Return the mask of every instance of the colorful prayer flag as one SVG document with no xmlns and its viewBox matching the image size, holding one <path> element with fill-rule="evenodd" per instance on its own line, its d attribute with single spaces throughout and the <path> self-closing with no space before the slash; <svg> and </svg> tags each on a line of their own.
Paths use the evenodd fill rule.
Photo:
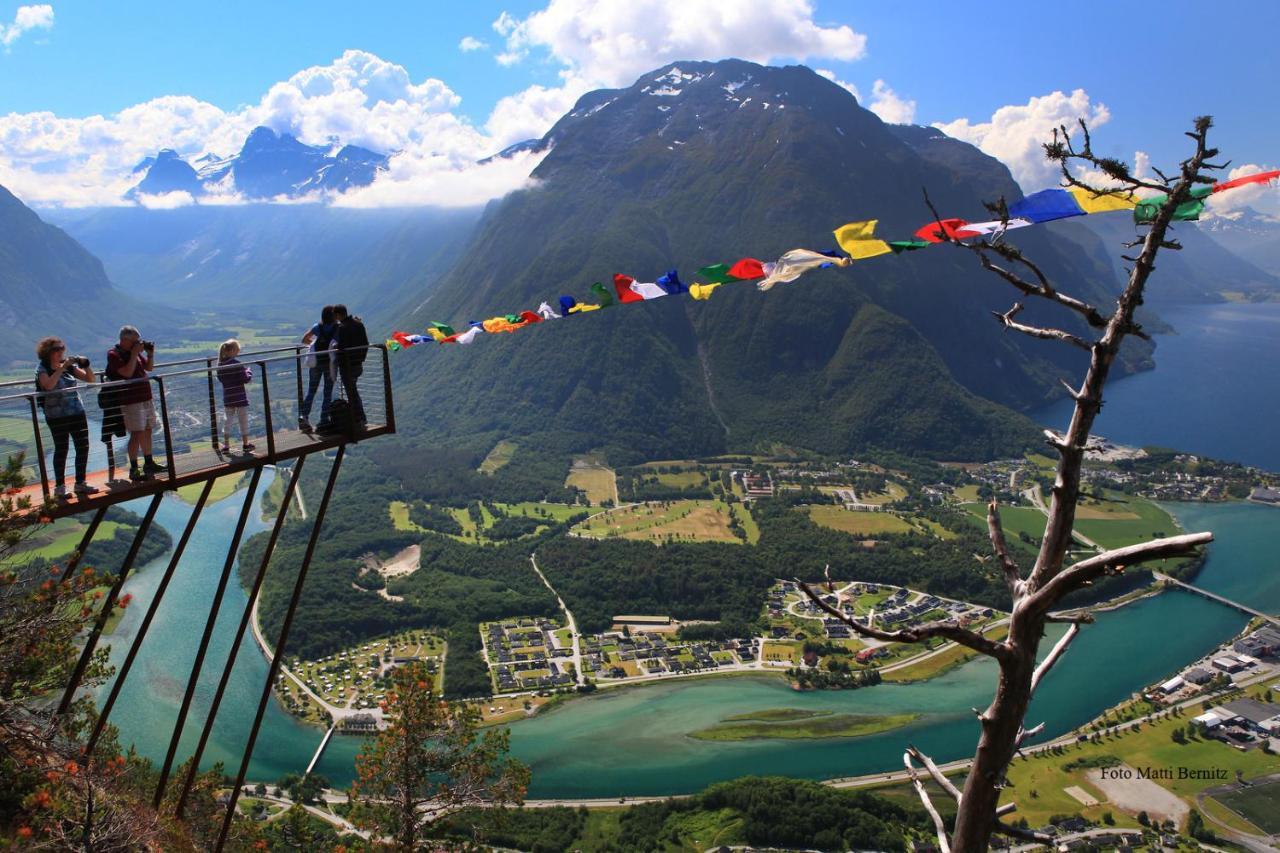
<svg viewBox="0 0 1280 853">
<path fill-rule="evenodd" d="M 664 290 L 669 295 L 688 292 L 688 288 L 680 281 L 677 271 L 673 269 L 658 278 L 656 284 Z"/>
<path fill-rule="evenodd" d="M 706 266 L 697 271 L 697 276 L 708 279 L 711 282 L 716 284 L 733 283 L 741 280 L 729 274 L 729 266 L 723 263 Z"/>
<path fill-rule="evenodd" d="M 868 220 L 848 223 L 833 231 L 837 244 L 852 258 L 859 260 L 865 259 L 888 253 L 892 250 L 889 245 L 873 236 L 878 220 Z"/>
<path fill-rule="evenodd" d="M 545 320 L 558 319 L 562 318 L 562 315 L 557 313 L 548 302 L 544 301 L 539 306 L 537 311 Z"/>
<path fill-rule="evenodd" d="M 601 282 L 592 283 L 591 290 L 597 297 L 601 308 L 607 308 L 613 306 L 615 303 L 614 297 Z"/>
<path fill-rule="evenodd" d="M 966 230 L 968 224 L 965 220 L 956 218 L 933 221 L 915 232 L 915 236 L 928 242 L 935 243 L 942 242 L 946 240 L 978 236 L 977 232 Z"/>
<path fill-rule="evenodd" d="M 776 263 L 764 264 L 765 278 L 756 285 L 762 292 L 769 289 L 775 284 L 792 282 L 809 270 L 834 263 L 841 266 L 850 264 L 852 259 L 842 259 L 835 261 L 827 254 L 804 249 L 794 249 L 785 253 Z"/>
<path fill-rule="evenodd" d="M 1205 206 L 1205 199 L 1214 192 L 1212 185 L 1196 186 L 1190 190 L 1190 198 L 1177 206 L 1172 217 L 1172 221 L 1197 221 Z M 1165 193 L 1142 200 L 1134 209 L 1134 224 L 1150 224 L 1155 220 L 1160 208 L 1169 199 Z"/>
<path fill-rule="evenodd" d="M 1061 188 L 1038 191 L 1008 206 L 1009 216 L 1027 220 L 1034 223 L 1041 223 L 1069 217 L 1084 215 L 1086 211 L 1072 194 Z"/>
<path fill-rule="evenodd" d="M 753 258 L 743 258 L 738 261 L 728 269 L 728 275 L 737 280 L 752 280 L 765 277 L 765 273 L 763 269 L 763 265 L 760 261 Z"/>
<path fill-rule="evenodd" d="M 1216 193 L 1251 184 L 1269 183 L 1280 178 L 1280 170 L 1274 170 L 1241 177 L 1213 185 L 1212 192 Z"/>
<path fill-rule="evenodd" d="M 1070 187 L 1068 191 L 1083 211 L 1087 214 L 1133 209 L 1140 200 L 1130 192 L 1122 192 L 1118 191 L 1098 193 L 1079 187 Z"/>
<path fill-rule="evenodd" d="M 934 245 L 928 241 L 922 240 L 901 240 L 899 241 L 887 241 L 892 252 L 896 255 L 904 252 L 917 250 Z"/>
<path fill-rule="evenodd" d="M 704 301 L 709 299 L 713 291 L 722 284 L 716 281 L 716 283 L 704 284 L 695 283 L 689 287 L 689 293 L 694 300 Z"/>
</svg>

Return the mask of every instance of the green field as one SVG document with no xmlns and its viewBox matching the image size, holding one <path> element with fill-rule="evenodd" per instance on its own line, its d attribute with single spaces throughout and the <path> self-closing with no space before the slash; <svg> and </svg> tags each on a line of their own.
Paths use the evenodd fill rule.
<svg viewBox="0 0 1280 853">
<path fill-rule="evenodd" d="M 868 536 L 880 534 L 910 533 L 913 529 L 909 523 L 895 515 L 885 512 L 859 512 L 847 510 L 840 506 L 828 505 L 811 505 L 806 508 L 810 518 L 815 524 L 858 536 Z"/>
<path fill-rule="evenodd" d="M 479 473 L 490 475 L 497 471 L 510 462 L 518 448 L 518 443 L 504 440 L 498 442 L 491 450 L 478 468 Z"/>
<path fill-rule="evenodd" d="M 482 504 L 480 508 L 482 523 L 479 527 L 465 508 L 451 507 L 438 507 L 453 517 L 463 530 L 462 535 L 447 534 L 428 530 L 419 526 L 410 518 L 408 503 L 393 500 L 389 505 L 389 514 L 394 528 L 399 531 L 430 533 L 444 536 L 466 544 L 492 544 L 493 540 L 482 535 L 499 520 Z M 551 524 L 564 522 L 572 517 L 586 512 L 585 507 L 527 501 L 518 503 L 506 503 L 496 502 L 492 505 L 508 517 L 527 517 L 546 523 L 527 536 L 536 535 L 546 530 Z"/>
<path fill-rule="evenodd" d="M 17 562 L 25 562 L 37 559 L 56 561 L 68 556 L 78 546 L 86 528 L 85 524 L 72 518 L 63 518 L 40 528 L 23 543 L 23 550 L 12 557 Z M 114 538 L 120 526 L 116 521 L 102 521 L 95 535 L 95 541 L 106 541 Z"/>
<path fill-rule="evenodd" d="M 948 672 L 978 656 L 978 653 L 957 644 L 948 649 L 921 661 L 909 664 L 899 669 L 881 674 L 884 682 L 900 682 L 923 681 Z M 990 631 L 983 631 L 984 635 L 994 640 L 1001 640 L 1009 633 L 1006 625 Z"/>
<path fill-rule="evenodd" d="M 656 475 L 659 482 L 664 485 L 675 488 L 703 487 L 707 485 L 707 477 L 702 473 L 695 470 L 690 470 L 673 473 L 660 473 Z"/>
<path fill-rule="evenodd" d="M 1240 789 L 1227 793 L 1215 795 L 1214 799 L 1233 812 L 1239 815 L 1267 834 L 1280 833 L 1280 781 L 1273 781 L 1266 783 Z"/>
<path fill-rule="evenodd" d="M 1120 497 L 1124 500 L 1100 502 L 1082 502 L 1077 512 L 1076 530 L 1106 548 L 1115 548 L 1159 537 L 1176 535 L 1181 532 L 1169 514 L 1152 502 L 1139 498 L 1129 498 L 1112 494 L 1111 497 Z"/>
<path fill-rule="evenodd" d="M 742 542 L 728 527 L 730 507 L 722 501 L 702 500 L 684 500 L 667 503 L 655 502 L 639 504 L 599 514 L 573 528 L 578 535 L 594 538 L 617 537 L 662 542 L 670 537 L 680 541 L 714 541 L 736 543 Z"/>
<path fill-rule="evenodd" d="M 596 505 L 617 500 L 616 477 L 612 469 L 601 465 L 589 463 L 576 459 L 565 480 L 565 487 L 575 487 L 584 491 L 589 502 Z"/>
<path fill-rule="evenodd" d="M 746 505 L 739 503 L 735 503 L 730 506 L 732 513 L 744 530 L 746 534 L 748 544 L 758 544 L 760 537 L 760 529 L 751 514 Z"/>
<path fill-rule="evenodd" d="M 918 715 L 912 714 L 884 715 L 825 714 L 777 722 L 759 720 L 740 722 L 723 721 L 707 728 L 691 732 L 689 736 L 700 740 L 731 741 L 769 739 L 809 739 L 861 737 L 902 727 L 913 721 Z"/>
</svg>

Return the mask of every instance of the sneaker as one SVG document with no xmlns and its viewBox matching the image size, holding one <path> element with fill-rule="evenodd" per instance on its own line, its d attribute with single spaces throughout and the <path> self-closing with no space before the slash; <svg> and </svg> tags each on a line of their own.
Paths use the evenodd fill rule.
<svg viewBox="0 0 1280 853">
<path fill-rule="evenodd" d="M 230 454 L 230 447 L 228 444 L 224 444 L 219 448 L 219 452 L 223 454 Z"/>
<path fill-rule="evenodd" d="M 251 443 L 245 443 L 242 448 L 242 453 L 250 453 L 255 449 L 255 445 Z"/>
<path fill-rule="evenodd" d="M 311 432 L 313 428 L 307 417 L 298 417 L 298 429 L 304 432 Z"/>
<path fill-rule="evenodd" d="M 144 473 L 149 474 L 165 473 L 168 469 L 164 466 L 151 460 L 149 460 L 144 463 L 143 468 Z"/>
<path fill-rule="evenodd" d="M 133 482 L 142 482 L 152 479 L 151 474 L 145 473 L 142 469 L 134 467 L 130 469 L 129 476 L 129 480 Z"/>
<path fill-rule="evenodd" d="M 67 492 L 65 486 L 60 484 L 53 489 L 53 496 L 59 500 L 65 500 L 67 496 Z"/>
<path fill-rule="evenodd" d="M 74 492 L 78 495 L 90 495 L 101 491 L 97 488 L 92 486 L 85 482 L 77 482 L 74 487 Z"/>
</svg>

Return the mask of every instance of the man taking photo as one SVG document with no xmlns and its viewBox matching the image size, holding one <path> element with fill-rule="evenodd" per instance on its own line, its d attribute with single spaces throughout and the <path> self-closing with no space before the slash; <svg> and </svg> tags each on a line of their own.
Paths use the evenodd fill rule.
<svg viewBox="0 0 1280 853">
<path fill-rule="evenodd" d="M 365 328 L 359 317 L 349 314 L 346 305 L 339 304 L 333 306 L 334 318 L 338 324 L 336 335 L 338 367 L 339 376 L 354 418 L 354 428 L 361 429 L 365 426 L 367 418 L 358 389 L 358 381 L 363 371 L 363 364 L 367 354 L 369 344 Z"/>
<path fill-rule="evenodd" d="M 130 479 L 136 482 L 148 479 L 166 469 L 154 461 L 152 454 L 152 434 L 156 424 L 156 415 L 148 373 L 154 362 L 154 343 L 143 341 L 137 328 L 127 324 L 119 332 L 119 343 L 107 352 L 107 376 L 109 380 L 133 380 L 120 387 L 118 396 L 125 428 L 129 432 L 128 451 L 130 462 Z M 141 453 L 145 463 L 139 468 L 138 458 Z"/>
</svg>

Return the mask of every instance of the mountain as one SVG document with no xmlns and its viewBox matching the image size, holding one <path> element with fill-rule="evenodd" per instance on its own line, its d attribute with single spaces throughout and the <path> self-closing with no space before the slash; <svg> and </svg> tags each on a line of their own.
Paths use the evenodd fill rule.
<svg viewBox="0 0 1280 853">
<path fill-rule="evenodd" d="M 403 397 L 433 401 L 430 417 L 408 427 L 443 443 L 553 432 L 572 436 L 580 447 L 608 445 L 621 456 L 693 455 L 781 443 L 839 453 L 875 446 L 959 459 L 999 453 L 1037 441 L 1032 423 L 1008 409 L 1035 406 L 1056 394 L 1056 379 L 1079 371 L 1079 354 L 1001 332 L 988 313 L 1009 308 L 1017 294 L 959 250 L 940 248 L 810 273 L 800 282 L 761 296 L 748 283 L 723 287 L 705 304 L 678 297 L 575 317 L 475 345 L 405 353 L 422 366 L 398 377 Z M 881 235 L 908 236 L 931 218 L 920 191 L 924 186 L 945 215 L 985 220 L 982 199 L 1019 196 L 1016 183 L 1000 163 L 931 129 L 888 127 L 844 90 L 804 67 L 778 68 L 730 60 L 675 63 L 645 75 L 627 89 L 588 92 L 540 141 L 551 150 L 533 174 L 537 184 L 491 205 L 470 244 L 424 305 L 404 304 L 400 328 L 419 329 L 431 320 L 458 321 L 531 308 L 564 292 L 586 300 L 589 285 L 620 271 L 647 281 L 678 264 L 686 282 L 701 265 L 751 256 L 767 261 L 794 247 L 830 248 L 833 228 L 847 221 L 879 218 Z M 1027 229 L 1017 240 L 1063 286 L 1103 303 L 1118 285 L 1110 264 L 1041 229 Z M 1141 364 L 1150 351 L 1128 353 L 1130 367 Z"/>
<path fill-rule="evenodd" d="M 102 259 L 111 278 L 122 289 L 141 298 L 197 310 L 264 309 L 276 314 L 284 309 L 311 314 L 311 306 L 339 300 L 356 307 L 367 319 L 411 301 L 416 305 L 438 276 L 451 265 L 481 213 L 477 210 L 395 209 L 349 209 L 318 204 L 191 205 L 171 210 L 125 207 L 56 212 L 60 224 Z"/>
<path fill-rule="evenodd" d="M 17 369 L 34 365 L 34 349 L 37 339 L 52 334 L 63 338 L 71 349 L 89 355 L 97 365 L 123 323 L 137 323 L 148 335 L 171 332 L 183 318 L 176 312 L 147 305 L 113 288 L 100 261 L 64 231 L 47 223 L 4 188 L 0 186 L 0 323 L 7 331 L 0 339 L 0 364 Z"/>
<path fill-rule="evenodd" d="M 288 133 L 279 134 L 267 127 L 258 127 L 251 132 L 237 155 L 225 159 L 208 153 L 198 160 L 199 169 L 190 165 L 171 149 L 161 150 L 156 157 L 144 160 L 134 171 L 144 176 L 127 195 L 134 199 L 138 195 L 183 191 L 199 196 L 209 192 L 234 193 L 249 199 L 298 198 L 315 192 L 336 193 L 371 184 L 378 173 L 388 168 L 388 156 L 349 144 L 336 150 L 331 147 L 306 145 Z"/>
<path fill-rule="evenodd" d="M 1200 229 L 1225 248 L 1264 271 L 1274 276 L 1280 276 L 1280 218 L 1264 215 L 1251 207 L 1225 215 L 1218 215 L 1201 222 Z"/>
</svg>

